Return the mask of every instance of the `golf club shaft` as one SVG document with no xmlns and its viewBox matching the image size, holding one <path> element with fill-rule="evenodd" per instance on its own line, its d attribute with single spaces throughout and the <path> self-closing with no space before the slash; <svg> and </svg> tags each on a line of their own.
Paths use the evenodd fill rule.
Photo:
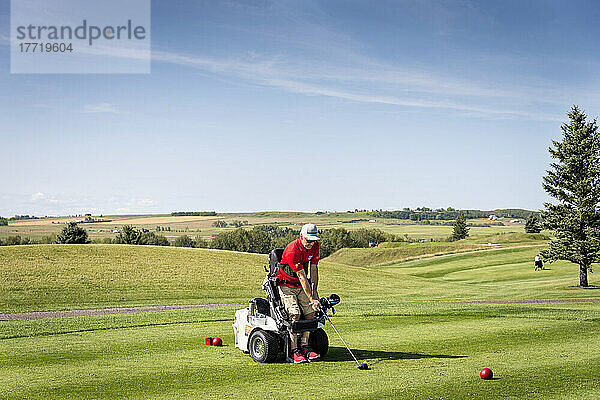
<svg viewBox="0 0 600 400">
<path fill-rule="evenodd" d="M 335 327 L 329 317 L 326 313 L 324 313 L 326 317 L 326 318 L 330 323 L 332 327 L 338 336 L 344 344 L 350 353 L 351 355 L 360 367 L 360 363 L 359 362 L 352 352 L 349 347 L 344 340 Z"/>
</svg>

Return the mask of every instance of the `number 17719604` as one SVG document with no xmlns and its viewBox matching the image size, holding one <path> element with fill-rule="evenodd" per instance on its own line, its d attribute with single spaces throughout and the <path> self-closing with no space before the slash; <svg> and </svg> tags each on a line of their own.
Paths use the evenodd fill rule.
<svg viewBox="0 0 600 400">
<path fill-rule="evenodd" d="M 48 52 L 46 53 L 55 52 L 53 53 L 62 52 L 73 52 L 72 43 L 46 43 L 28 42 L 24 42 L 19 44 L 21 53 L 28 53 L 41 52 L 39 53 Z"/>
</svg>

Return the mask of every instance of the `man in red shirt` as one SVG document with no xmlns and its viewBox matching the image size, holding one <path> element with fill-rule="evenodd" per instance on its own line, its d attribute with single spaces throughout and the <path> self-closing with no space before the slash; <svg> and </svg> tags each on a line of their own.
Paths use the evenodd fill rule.
<svg viewBox="0 0 600 400">
<path fill-rule="evenodd" d="M 280 263 L 290 267 L 282 270 L 281 267 L 277 272 L 277 277 L 285 282 L 279 285 L 280 296 L 291 320 L 296 321 L 300 319 L 302 310 L 305 319 L 313 319 L 316 310 L 321 307 L 317 290 L 318 283 L 319 239 L 316 224 L 305 224 L 301 230 L 300 237 L 292 242 L 285 249 Z M 292 351 L 294 363 L 299 363 L 316 360 L 321 356 L 308 346 L 310 331 L 302 332 L 301 341 L 301 348 L 298 348 L 298 338 L 296 334 L 290 333 Z M 307 276 L 310 271 L 310 278 Z"/>
</svg>

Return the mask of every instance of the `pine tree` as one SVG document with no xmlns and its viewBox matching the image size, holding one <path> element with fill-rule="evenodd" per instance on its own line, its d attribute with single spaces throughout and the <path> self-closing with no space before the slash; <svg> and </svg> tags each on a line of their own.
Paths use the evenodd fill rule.
<svg viewBox="0 0 600 400">
<path fill-rule="evenodd" d="M 463 239 L 469 236 L 468 233 L 469 228 L 468 230 L 466 223 L 466 219 L 463 213 L 456 218 L 454 225 L 452 239 L 454 240 L 458 240 Z"/>
<path fill-rule="evenodd" d="M 551 262 L 557 260 L 567 260 L 579 265 L 580 287 L 588 287 L 587 273 L 593 263 L 600 261 L 600 137 L 596 120 L 586 123 L 586 115 L 574 106 L 568 114 L 571 123 L 560 126 L 563 132 L 562 142 L 553 141 L 553 147 L 549 148 L 550 156 L 555 159 L 543 180 L 543 187 L 550 195 L 558 200 L 558 204 L 544 203 L 545 208 L 541 216 L 545 220 L 544 227 L 553 231 L 557 238 L 549 243 L 550 247 L 542 252 L 542 256 Z"/>
<path fill-rule="evenodd" d="M 542 228 L 542 227 L 537 218 L 532 212 L 528 217 L 526 221 L 525 226 L 524 228 L 526 233 L 537 233 L 541 232 Z"/>
</svg>

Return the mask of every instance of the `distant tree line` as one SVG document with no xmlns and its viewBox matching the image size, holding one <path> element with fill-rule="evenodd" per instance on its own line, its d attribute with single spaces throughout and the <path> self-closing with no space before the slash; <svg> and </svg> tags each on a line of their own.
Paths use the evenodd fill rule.
<svg viewBox="0 0 600 400">
<path fill-rule="evenodd" d="M 231 231 L 219 233 L 211 241 L 198 237 L 194 239 L 186 235 L 179 236 L 172 244 L 162 235 L 151 232 L 143 232 L 125 224 L 118 235 L 114 238 L 106 238 L 94 241 L 94 243 L 167 246 L 207 248 L 267 254 L 274 248 L 284 248 L 291 242 L 299 237 L 299 230 L 271 225 L 256 226 L 251 229 L 238 228 Z M 376 229 L 369 229 L 363 228 L 351 231 L 341 228 L 320 230 L 320 257 L 325 257 L 342 248 L 354 248 L 361 247 L 365 248 L 384 241 L 405 241 L 404 238 Z M 61 243 L 65 244 L 82 243 L 90 243 L 86 230 L 80 227 L 75 223 L 70 223 L 55 237 L 49 236 L 38 242 L 18 236 L 10 237 L 5 241 L 0 241 L 0 245 L 9 245 L 43 243 Z"/>
<path fill-rule="evenodd" d="M 129 225 L 124 225 L 122 228 L 120 234 L 110 242 L 117 244 L 147 245 L 169 246 L 169 241 L 162 235 L 157 234 L 153 232 L 144 232 L 137 230 L 133 227 Z"/>
<path fill-rule="evenodd" d="M 416 225 L 425 225 L 446 226 L 453 226 L 455 222 L 454 221 L 438 220 L 422 220 L 412 222 Z M 484 227 L 501 226 L 505 226 L 504 222 L 496 221 L 489 221 L 491 222 L 477 223 L 468 223 L 467 225 L 470 227 Z"/>
<path fill-rule="evenodd" d="M 192 238 L 186 235 L 180 235 L 172 244 L 165 236 L 152 232 L 139 230 L 129 225 L 124 225 L 116 237 L 90 240 L 85 229 L 73 222 L 67 224 L 58 235 L 45 236 L 37 240 L 17 235 L 0 240 L 0 245 L 51 244 L 55 243 L 64 244 L 82 244 L 93 243 L 166 246 L 207 248 L 266 254 L 275 248 L 284 248 L 291 242 L 299 237 L 299 230 L 271 225 L 256 226 L 251 229 L 238 228 L 234 230 L 216 234 L 212 240 L 207 240 L 200 237 Z M 344 248 L 367 248 L 383 242 L 409 242 L 416 241 L 407 236 L 402 237 L 376 229 L 362 228 L 350 231 L 343 228 L 333 228 L 319 231 L 320 240 L 319 245 L 321 258 L 326 257 L 338 250 Z"/>
<path fill-rule="evenodd" d="M 187 212 L 173 212 L 172 211 L 171 216 L 217 216 L 216 212 L 212 211 L 195 211 L 193 212 L 189 211 L 185 211 Z"/>
<path fill-rule="evenodd" d="M 19 220 L 36 219 L 40 219 L 40 217 L 25 215 L 16 215 L 13 217 L 9 218 L 9 220 Z"/>
<path fill-rule="evenodd" d="M 373 218 L 396 219 L 409 220 L 413 221 L 434 220 L 454 220 L 462 214 L 467 219 L 487 218 L 491 215 L 495 215 L 498 217 L 517 218 L 526 219 L 532 212 L 527 210 L 517 209 L 508 209 L 488 211 L 476 210 L 457 210 L 450 207 L 446 209 L 439 209 L 433 210 L 426 207 L 420 207 L 414 210 L 406 208 L 402 210 L 394 211 L 377 211 L 369 213 Z M 533 213 L 538 215 L 540 213 Z"/>
<path fill-rule="evenodd" d="M 195 247 L 207 247 L 217 249 L 231 250 L 255 253 L 268 253 L 274 248 L 284 248 L 291 242 L 299 237 L 299 231 L 270 225 L 257 226 L 250 230 L 240 228 L 232 231 L 217 234 L 211 242 L 197 242 Z M 378 229 L 370 229 L 362 228 L 357 230 L 349 231 L 343 228 L 333 228 L 320 231 L 319 235 L 321 239 L 319 243 L 320 257 L 323 258 L 342 248 L 355 248 L 362 247 L 366 248 L 374 244 L 386 241 L 404 241 L 404 239 L 392 234 L 384 232 Z"/>
<path fill-rule="evenodd" d="M 247 220 L 242 221 L 238 220 L 234 220 L 232 221 L 228 224 L 226 221 L 222 220 L 217 220 L 212 223 L 212 226 L 215 227 L 220 228 L 224 228 L 230 225 L 236 228 L 238 228 L 244 226 L 248 226 L 249 224 Z"/>
<path fill-rule="evenodd" d="M 56 236 L 44 236 L 39 240 L 35 240 L 31 238 L 27 237 L 23 237 L 19 235 L 12 235 L 2 239 L 0 237 L 0 246 L 24 245 L 33 244 L 38 244 L 42 243 L 45 244 L 49 244 L 56 243 Z"/>
<path fill-rule="evenodd" d="M 5 218 L 0 217 L 0 226 L 7 226 L 8 224 L 8 220 Z"/>
</svg>

